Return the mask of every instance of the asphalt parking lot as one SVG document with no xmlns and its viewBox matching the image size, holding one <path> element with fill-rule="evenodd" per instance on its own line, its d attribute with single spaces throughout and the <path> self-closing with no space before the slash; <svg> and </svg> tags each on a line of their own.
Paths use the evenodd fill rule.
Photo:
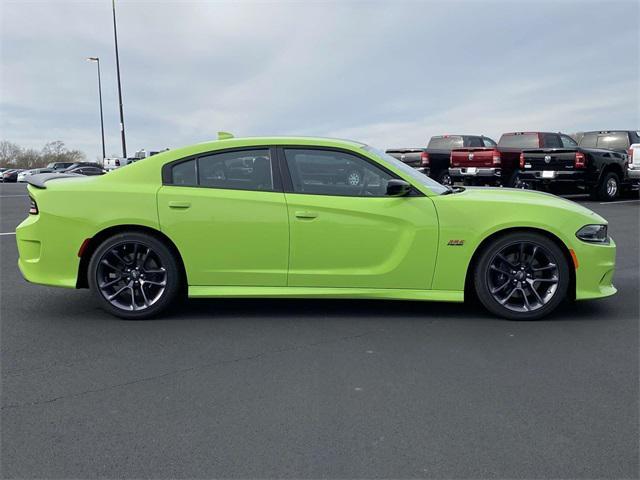
<svg viewBox="0 0 640 480">
<path fill-rule="evenodd" d="M 2 478 L 265 478 L 269 477 L 308 478 L 638 478 L 639 331 L 638 320 L 640 200 L 608 204 L 577 199 L 609 220 L 610 232 L 618 245 L 617 296 L 605 300 L 565 306 L 547 320 L 536 322 L 504 322 L 469 306 L 410 302 L 270 300 L 204 300 L 188 302 L 181 314 L 158 320 L 128 323 L 100 311 L 88 292 L 50 288 L 27 284 L 18 273 L 14 229 L 29 207 L 24 185 L 4 184 L 0 186 L 0 233 L 2 421 L 1 448 Z"/>
</svg>

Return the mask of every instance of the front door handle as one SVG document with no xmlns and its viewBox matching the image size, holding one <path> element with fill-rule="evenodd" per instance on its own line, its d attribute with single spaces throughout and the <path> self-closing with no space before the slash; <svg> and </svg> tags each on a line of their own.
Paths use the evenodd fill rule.
<svg viewBox="0 0 640 480">
<path fill-rule="evenodd" d="M 168 204 L 170 208 L 177 209 L 186 209 L 190 208 L 191 204 L 190 202 L 180 201 L 169 201 Z"/>
<path fill-rule="evenodd" d="M 296 211 L 295 214 L 296 217 L 302 219 L 314 219 L 318 217 L 318 213 L 309 211 Z"/>
</svg>

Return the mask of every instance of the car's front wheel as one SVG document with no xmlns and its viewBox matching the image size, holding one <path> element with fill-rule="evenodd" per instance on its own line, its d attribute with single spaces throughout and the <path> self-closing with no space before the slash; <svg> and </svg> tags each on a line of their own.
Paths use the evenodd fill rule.
<svg viewBox="0 0 640 480">
<path fill-rule="evenodd" d="M 125 319 L 146 319 L 157 315 L 169 307 L 179 294 L 182 280 L 180 270 L 175 257 L 163 242 L 153 236 L 138 232 L 129 232 L 115 235 L 105 240 L 98 246 L 91 259 L 88 272 L 89 285 L 102 307 L 108 312 Z"/>
<path fill-rule="evenodd" d="M 474 284 L 477 295 L 482 304 L 491 312 L 504 318 L 516 320 L 533 320 L 541 318 L 555 310 L 566 297 L 570 281 L 569 265 L 561 249 L 555 242 L 543 235 L 531 232 L 515 232 L 500 237 L 481 253 L 474 274 Z"/>
</svg>

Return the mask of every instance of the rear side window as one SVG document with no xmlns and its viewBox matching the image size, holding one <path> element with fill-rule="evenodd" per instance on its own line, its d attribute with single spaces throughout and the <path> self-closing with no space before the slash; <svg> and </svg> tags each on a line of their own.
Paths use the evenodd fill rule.
<svg viewBox="0 0 640 480">
<path fill-rule="evenodd" d="M 431 138 L 427 148 L 435 150 L 451 150 L 455 148 L 463 148 L 463 137 L 459 136 L 436 136 Z"/>
<path fill-rule="evenodd" d="M 193 186 L 197 185 L 196 166 L 196 160 L 195 159 L 180 163 L 179 163 L 171 167 L 172 184 L 176 185 L 189 186 Z"/>
<path fill-rule="evenodd" d="M 242 190 L 273 191 L 274 187 L 273 174 L 269 149 L 250 150 L 216 153 L 203 156 L 173 165 L 171 169 L 171 184 L 185 186 L 196 186 L 225 189 Z"/>
<path fill-rule="evenodd" d="M 585 133 L 580 141 L 580 146 L 588 148 L 598 148 L 614 150 L 626 150 L 629 146 L 629 138 L 627 132 L 609 132 L 605 133 L 595 132 L 588 132 L 590 133 Z"/>
<path fill-rule="evenodd" d="M 492 139 L 485 137 L 483 137 L 482 140 L 484 144 L 485 148 L 486 147 L 492 148 L 497 146 L 497 145 Z"/>
<path fill-rule="evenodd" d="M 482 141 L 479 137 L 468 137 L 467 139 L 468 147 L 481 147 L 483 146 Z"/>
<path fill-rule="evenodd" d="M 511 148 L 538 148 L 539 146 L 538 133 L 524 133 L 522 134 L 503 134 L 500 139 L 498 143 L 498 147 Z"/>
<path fill-rule="evenodd" d="M 551 134 L 544 134 L 544 147 L 547 148 L 562 148 L 562 144 L 559 135 Z"/>
</svg>

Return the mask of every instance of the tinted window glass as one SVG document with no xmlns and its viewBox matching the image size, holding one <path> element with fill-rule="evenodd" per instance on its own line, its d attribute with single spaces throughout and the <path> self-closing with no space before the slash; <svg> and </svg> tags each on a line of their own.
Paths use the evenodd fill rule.
<svg viewBox="0 0 640 480">
<path fill-rule="evenodd" d="M 598 148 L 616 150 L 626 150 L 629 146 L 629 140 L 627 132 L 617 132 L 603 133 L 593 132 L 591 133 L 585 133 L 580 142 L 580 146 L 591 148 Z"/>
<path fill-rule="evenodd" d="M 559 135 L 549 134 L 544 134 L 544 147 L 547 148 L 561 148 L 562 146 Z"/>
<path fill-rule="evenodd" d="M 268 149 L 237 151 L 207 155 L 198 159 L 198 178 L 200 186 L 229 189 L 273 191 L 273 179 L 270 155 Z"/>
<path fill-rule="evenodd" d="M 495 142 L 491 139 L 486 137 L 482 137 L 484 138 L 482 139 L 485 147 L 495 147 L 497 146 Z"/>
<path fill-rule="evenodd" d="M 564 148 L 573 148 L 577 147 L 577 143 L 571 138 L 567 136 L 563 135 L 560 137 L 561 141 Z"/>
<path fill-rule="evenodd" d="M 176 185 L 197 185 L 196 170 L 196 160 L 191 160 L 177 164 L 172 167 L 172 183 Z"/>
<path fill-rule="evenodd" d="M 498 143 L 498 147 L 513 148 L 538 148 L 539 146 L 538 135 L 535 133 L 527 133 L 523 134 L 506 134 L 502 135 Z"/>
<path fill-rule="evenodd" d="M 482 141 L 479 137 L 468 137 L 467 139 L 468 147 L 481 147 L 483 146 Z"/>
<path fill-rule="evenodd" d="M 285 149 L 285 157 L 292 179 L 294 192 L 301 193 L 324 195 L 359 196 L 385 196 L 387 183 L 393 177 L 383 170 L 357 156 L 342 152 L 325 150 L 308 149 Z"/>
<path fill-rule="evenodd" d="M 435 150 L 450 150 L 456 148 L 463 148 L 463 138 L 460 136 L 436 136 L 431 138 L 427 148 Z"/>
</svg>

